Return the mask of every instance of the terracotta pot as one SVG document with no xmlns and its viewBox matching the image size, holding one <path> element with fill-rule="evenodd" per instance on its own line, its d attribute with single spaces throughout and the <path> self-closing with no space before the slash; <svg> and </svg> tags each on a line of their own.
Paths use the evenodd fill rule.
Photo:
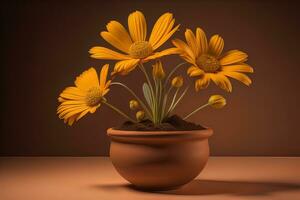
<svg viewBox="0 0 300 200">
<path fill-rule="evenodd" d="M 107 132 L 111 139 L 110 152 L 110 158 L 114 166 L 121 176 L 140 189 L 151 190 L 165 190 L 177 188 L 193 180 L 203 169 L 209 157 L 209 150 L 208 139 L 213 133 L 212 129 L 189 131 L 155 131 L 151 132 L 141 131 L 125 131 L 110 129 Z"/>
</svg>

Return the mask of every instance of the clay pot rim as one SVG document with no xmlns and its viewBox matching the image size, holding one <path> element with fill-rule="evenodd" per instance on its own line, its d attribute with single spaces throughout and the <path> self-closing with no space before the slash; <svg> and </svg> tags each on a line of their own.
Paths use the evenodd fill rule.
<svg viewBox="0 0 300 200">
<path fill-rule="evenodd" d="M 141 136 L 145 137 L 150 136 L 148 137 L 159 136 L 181 136 L 194 135 L 202 138 L 206 138 L 210 137 L 213 133 L 213 130 L 210 128 L 204 127 L 207 129 L 200 130 L 196 130 L 170 131 L 133 131 L 119 130 L 111 128 L 110 127 L 107 131 L 107 135 L 110 136 L 115 136 L 130 137 L 134 137 Z"/>
</svg>

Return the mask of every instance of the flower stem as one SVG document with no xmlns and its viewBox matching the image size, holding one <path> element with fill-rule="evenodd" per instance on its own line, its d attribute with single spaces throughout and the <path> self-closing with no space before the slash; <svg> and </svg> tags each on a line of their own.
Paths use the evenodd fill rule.
<svg viewBox="0 0 300 200">
<path fill-rule="evenodd" d="M 209 105 L 211 104 L 207 103 L 199 107 L 189 114 L 183 118 L 185 120 L 200 110 L 208 106 Z"/>
<path fill-rule="evenodd" d="M 146 112 L 149 118 L 153 118 L 152 117 L 148 108 L 147 107 L 140 98 L 136 95 L 134 91 L 129 88 L 129 87 L 122 83 L 118 82 L 113 82 L 109 85 L 117 85 L 121 86 L 126 89 L 129 93 L 131 93 L 134 97 L 139 103 Z"/>
<path fill-rule="evenodd" d="M 114 106 L 106 102 L 107 101 L 102 101 L 103 105 L 104 104 L 115 111 L 121 115 L 125 118 L 129 120 L 130 121 L 135 122 L 133 123 L 137 123 L 137 121 L 133 119 L 120 110 Z"/>
<path fill-rule="evenodd" d="M 174 74 L 179 67 L 187 63 L 188 62 L 184 62 L 182 63 L 181 63 L 174 67 L 171 72 L 170 72 L 165 80 L 164 85 L 165 88 L 167 84 L 172 75 Z"/>
</svg>

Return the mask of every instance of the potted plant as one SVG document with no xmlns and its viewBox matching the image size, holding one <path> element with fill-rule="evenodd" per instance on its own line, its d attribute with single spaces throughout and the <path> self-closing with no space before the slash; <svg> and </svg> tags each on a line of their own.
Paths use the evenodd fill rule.
<svg viewBox="0 0 300 200">
<path fill-rule="evenodd" d="M 232 86 L 228 77 L 238 80 L 247 85 L 251 85 L 251 79 L 243 73 L 252 73 L 254 69 L 245 63 L 247 59 L 247 54 L 238 50 L 233 50 L 223 53 L 224 41 L 219 35 L 213 35 L 208 42 L 204 32 L 201 28 L 197 28 L 194 34 L 189 28 L 185 32 L 186 43 L 179 39 L 172 39 L 173 47 L 158 52 L 159 47 L 170 39 L 180 26 L 175 26 L 175 20 L 171 13 L 164 13 L 154 24 L 151 34 L 147 37 L 147 25 L 143 12 L 135 11 L 128 16 L 128 31 L 118 21 L 111 21 L 106 25 L 107 30 L 100 33 L 103 39 L 122 52 L 117 52 L 104 47 L 97 46 L 90 49 L 91 58 L 117 61 L 109 76 L 109 65 L 105 64 L 101 69 L 99 78 L 95 68 L 88 69 L 75 79 L 75 86 L 65 88 L 59 96 L 58 100 L 60 104 L 57 110 L 58 116 L 70 125 L 89 113 L 93 113 L 102 105 L 107 106 L 124 117 L 126 121 L 119 127 L 109 128 L 107 132 L 111 140 L 110 153 L 111 160 L 117 171 L 127 180 L 136 186 L 144 189 L 163 190 L 172 189 L 183 185 L 194 179 L 204 167 L 208 159 L 209 153 L 208 139 L 213 133 L 212 129 L 186 121 L 191 116 L 205 107 L 221 108 L 226 105 L 226 100 L 220 95 L 212 95 L 207 102 L 191 111 L 182 118 L 174 114 L 175 109 L 188 91 L 188 86 L 184 87 L 184 78 L 180 75 L 176 75 L 178 68 L 186 68 L 188 77 L 194 78 L 194 87 L 196 92 L 208 87 L 211 81 L 228 92 L 232 92 Z M 134 117 L 111 104 L 107 95 L 113 86 L 123 87 L 133 97 L 129 102 L 129 108 L 136 113 Z M 134 70 L 140 70 L 145 79 L 145 83 L 141 86 L 143 97 L 139 95 L 124 83 L 115 80 L 126 75 Z M 170 72 L 166 72 L 159 58 L 173 54 L 178 55 L 185 61 L 174 66 Z"/>
</svg>

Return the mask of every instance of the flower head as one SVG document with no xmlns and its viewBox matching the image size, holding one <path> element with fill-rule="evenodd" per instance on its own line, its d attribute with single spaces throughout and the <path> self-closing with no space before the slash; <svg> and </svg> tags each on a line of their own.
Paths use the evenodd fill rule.
<svg viewBox="0 0 300 200">
<path fill-rule="evenodd" d="M 120 60 L 115 65 L 114 70 L 111 74 L 118 74 L 125 75 L 134 69 L 141 62 L 145 62 L 164 56 L 177 53 L 177 48 L 172 48 L 166 49 L 160 52 L 155 51 L 172 36 L 179 27 L 179 25 L 174 27 L 175 20 L 171 13 L 165 13 L 157 20 L 152 30 L 150 37 L 147 40 L 147 25 L 146 20 L 142 12 L 136 11 L 129 15 L 128 20 L 128 24 L 129 34 L 122 24 L 116 21 L 111 21 L 106 25 L 107 30 L 100 33 L 101 37 L 117 49 L 124 53 L 119 53 L 104 47 L 97 46 L 90 49 L 91 57 L 98 59 Z"/>
<path fill-rule="evenodd" d="M 79 76 L 75 79 L 75 87 L 67 87 L 60 95 L 58 99 L 60 103 L 57 109 L 57 113 L 61 119 L 64 119 L 64 122 L 70 125 L 77 121 L 84 116 L 89 112 L 94 113 L 104 99 L 104 96 L 109 92 L 109 86 L 111 81 L 107 81 L 107 76 L 109 65 L 107 64 L 102 67 L 100 74 L 100 81 L 98 78 L 97 72 L 93 67 L 85 71 Z"/>
<path fill-rule="evenodd" d="M 130 109 L 133 110 L 137 110 L 135 109 L 139 108 L 139 103 L 135 100 L 130 100 L 129 105 Z"/>
<path fill-rule="evenodd" d="M 157 61 L 153 66 L 152 73 L 153 77 L 159 80 L 164 79 L 165 75 L 165 74 L 161 61 Z"/>
<path fill-rule="evenodd" d="M 224 40 L 218 35 L 212 36 L 208 44 L 204 31 L 200 28 L 196 28 L 196 36 L 190 29 L 186 29 L 185 36 L 187 43 L 183 42 L 182 40 L 176 39 L 171 42 L 177 47 L 180 52 L 180 56 L 185 60 L 191 64 L 187 71 L 188 75 L 191 77 L 195 77 L 199 78 L 195 82 L 195 87 L 196 91 L 207 87 L 211 80 L 217 85 L 221 88 L 229 92 L 233 91 L 231 83 L 227 77 L 230 77 L 240 81 L 247 85 L 251 85 L 251 81 L 249 77 L 242 72 L 253 73 L 253 68 L 246 64 L 247 59 L 248 55 L 242 51 L 236 50 L 232 50 L 222 54 L 223 49 L 224 45 Z"/>
<path fill-rule="evenodd" d="M 226 100 L 223 96 L 219 95 L 213 95 L 209 98 L 208 103 L 211 107 L 219 109 L 220 108 L 224 107 L 226 104 Z"/>
<path fill-rule="evenodd" d="M 178 88 L 182 86 L 183 84 L 183 77 L 181 76 L 177 76 L 173 78 L 171 82 L 172 86 L 176 88 Z"/>
</svg>

